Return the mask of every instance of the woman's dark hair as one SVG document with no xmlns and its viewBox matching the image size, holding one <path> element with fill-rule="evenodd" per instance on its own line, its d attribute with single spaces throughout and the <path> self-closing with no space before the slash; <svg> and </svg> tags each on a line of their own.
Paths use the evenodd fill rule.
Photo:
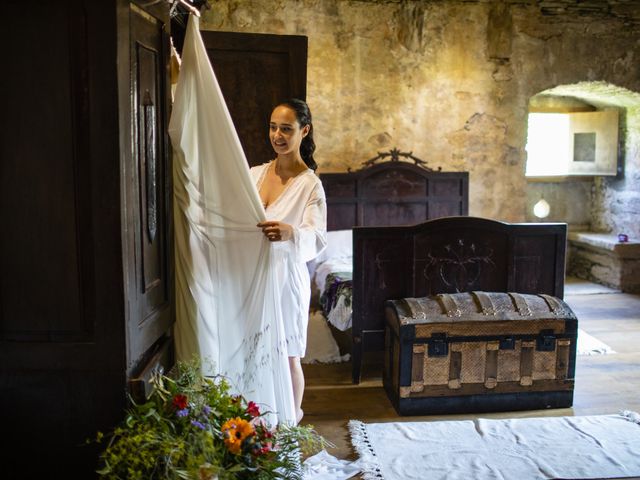
<svg viewBox="0 0 640 480">
<path fill-rule="evenodd" d="M 313 131 L 312 116 L 307 103 L 302 100 L 294 98 L 291 98 L 280 103 L 278 106 L 285 106 L 290 108 L 296 113 L 296 117 L 301 128 L 307 125 L 309 126 L 309 132 L 302 140 L 300 148 L 301 157 L 307 166 L 311 169 L 315 171 L 318 166 L 313 157 L 316 146 L 313 137 Z"/>
</svg>

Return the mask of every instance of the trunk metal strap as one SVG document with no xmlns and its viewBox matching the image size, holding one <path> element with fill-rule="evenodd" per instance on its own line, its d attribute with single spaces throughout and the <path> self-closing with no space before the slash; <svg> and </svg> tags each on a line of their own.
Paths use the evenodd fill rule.
<svg viewBox="0 0 640 480">
<path fill-rule="evenodd" d="M 552 313 L 556 314 L 556 315 L 564 313 L 564 308 L 557 298 L 546 294 L 539 294 L 539 296 L 543 298 L 549 307 Z"/>
<path fill-rule="evenodd" d="M 512 292 L 507 293 L 511 298 L 519 314 L 523 316 L 531 316 L 532 312 L 527 302 L 526 297 L 518 293 Z"/>
<path fill-rule="evenodd" d="M 462 313 L 454 297 L 450 294 L 442 293 L 444 294 L 438 294 L 437 298 L 444 312 L 449 317 L 461 317 Z"/>
<path fill-rule="evenodd" d="M 490 341 L 486 343 L 485 377 L 484 384 L 486 388 L 491 389 L 495 388 L 499 382 L 497 381 L 498 375 L 498 365 L 499 345 L 499 341 Z"/>
<path fill-rule="evenodd" d="M 410 312 L 412 318 L 417 319 L 426 319 L 426 315 L 424 311 L 420 306 L 419 302 L 414 298 L 403 298 Z"/>
<path fill-rule="evenodd" d="M 450 354 L 449 374 L 448 387 L 450 389 L 460 389 L 462 386 L 461 376 L 462 364 L 462 351 L 453 351 L 453 348 Z"/>
<path fill-rule="evenodd" d="M 533 373 L 534 353 L 535 341 L 522 341 L 521 345 L 520 366 L 520 386 L 531 386 L 533 383 Z"/>
<path fill-rule="evenodd" d="M 569 368 L 570 357 L 571 341 L 570 339 L 559 339 L 557 342 L 556 379 L 560 380 L 564 380 L 568 378 L 569 374 L 568 370 Z"/>
<path fill-rule="evenodd" d="M 472 294 L 475 298 L 478 304 L 480 305 L 482 314 L 488 316 L 492 316 L 496 315 L 496 310 L 492 300 L 491 296 L 485 292 L 481 291 L 473 291 Z"/>
</svg>

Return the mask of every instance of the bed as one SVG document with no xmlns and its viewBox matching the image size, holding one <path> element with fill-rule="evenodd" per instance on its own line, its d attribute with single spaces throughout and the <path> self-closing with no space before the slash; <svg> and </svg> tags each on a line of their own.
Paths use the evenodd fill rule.
<svg viewBox="0 0 640 480">
<path fill-rule="evenodd" d="M 468 172 L 444 172 L 431 170 L 419 162 L 400 161 L 390 151 L 391 160 L 380 164 L 370 160 L 359 171 L 320 175 L 327 195 L 328 215 L 328 250 L 310 266 L 314 285 L 318 292 L 323 311 L 335 332 L 344 331 L 349 339 L 353 382 L 359 384 L 363 354 L 369 352 L 382 358 L 384 342 L 384 302 L 388 299 L 477 290 L 502 292 L 545 293 L 563 298 L 566 239 L 566 223 L 511 224 L 468 216 Z"/>
</svg>

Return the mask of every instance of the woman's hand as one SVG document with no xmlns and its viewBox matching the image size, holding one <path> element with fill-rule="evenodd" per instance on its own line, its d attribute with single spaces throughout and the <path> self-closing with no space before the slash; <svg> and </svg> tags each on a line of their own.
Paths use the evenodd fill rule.
<svg viewBox="0 0 640 480">
<path fill-rule="evenodd" d="M 256 225 L 263 230 L 262 231 L 269 241 L 286 241 L 292 238 L 293 234 L 293 227 L 290 225 L 282 222 L 274 221 L 264 221 Z"/>
</svg>

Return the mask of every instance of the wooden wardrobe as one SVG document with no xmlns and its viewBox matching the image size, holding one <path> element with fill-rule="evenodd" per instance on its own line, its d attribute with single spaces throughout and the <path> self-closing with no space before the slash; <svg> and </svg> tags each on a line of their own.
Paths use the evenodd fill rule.
<svg viewBox="0 0 640 480">
<path fill-rule="evenodd" d="M 99 430 L 108 431 L 121 419 L 131 385 L 142 387 L 152 368 L 171 364 L 171 327 L 174 320 L 171 157 L 166 127 L 169 116 L 169 7 L 165 1 L 89 0 L 25 1 L 4 1 L 1 34 L 3 49 L 3 122 L 0 145 L 0 428 L 6 445 L 1 452 L 0 469 L 4 478 L 95 478 L 98 447 L 83 444 Z"/>
</svg>

